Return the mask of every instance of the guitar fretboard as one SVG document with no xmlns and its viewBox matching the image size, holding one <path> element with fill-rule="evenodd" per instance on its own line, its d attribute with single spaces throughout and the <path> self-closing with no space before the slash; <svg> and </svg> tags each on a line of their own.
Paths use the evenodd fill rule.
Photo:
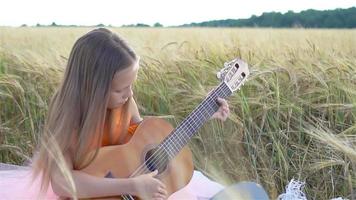
<svg viewBox="0 0 356 200">
<path fill-rule="evenodd" d="M 219 86 L 210 93 L 177 127 L 173 130 L 169 136 L 165 138 L 159 146 L 159 148 L 163 148 L 168 154 L 170 158 L 173 158 L 189 141 L 197 132 L 202 125 L 218 110 L 219 106 L 217 99 L 219 97 L 224 99 L 232 94 L 232 92 L 226 84 L 225 82 L 221 82 Z"/>
</svg>

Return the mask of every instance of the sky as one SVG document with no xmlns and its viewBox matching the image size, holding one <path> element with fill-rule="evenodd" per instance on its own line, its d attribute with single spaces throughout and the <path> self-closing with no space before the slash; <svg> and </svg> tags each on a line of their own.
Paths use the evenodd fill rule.
<svg viewBox="0 0 356 200">
<path fill-rule="evenodd" d="M 258 16 L 265 12 L 270 12 L 274 11 L 284 13 L 290 10 L 297 12 L 308 9 L 322 10 L 340 8 L 347 8 L 356 6 L 356 0 L 243 0 L 181 0 L 127 0 L 125 1 L 119 0 L 28 0 L 2 0 L 0 4 L 0 26 L 18 26 L 25 24 L 32 26 L 37 24 L 48 25 L 54 22 L 59 25 L 95 25 L 100 24 L 116 26 L 141 23 L 152 25 L 157 22 L 161 23 L 165 26 L 172 26 L 212 20 L 250 18 L 253 14 Z"/>
</svg>

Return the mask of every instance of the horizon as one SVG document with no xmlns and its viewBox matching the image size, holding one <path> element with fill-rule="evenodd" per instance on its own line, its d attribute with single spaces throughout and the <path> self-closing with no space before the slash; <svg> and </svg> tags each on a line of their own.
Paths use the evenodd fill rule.
<svg viewBox="0 0 356 200">
<path fill-rule="evenodd" d="M 345 9 L 356 6 L 354 1 L 345 0 L 343 1 L 326 1 L 316 0 L 312 1 L 302 0 L 298 2 L 277 0 L 271 0 L 268 2 L 259 2 L 256 0 L 251 0 L 240 5 L 239 2 L 230 0 L 220 0 L 219 3 L 198 1 L 190 2 L 183 0 L 179 2 L 166 2 L 162 0 L 157 0 L 149 2 L 139 2 L 139 0 L 134 0 L 126 3 L 123 7 L 128 8 L 123 10 L 117 9 L 121 5 L 119 3 L 111 0 L 107 0 L 105 4 L 90 4 L 90 1 L 85 1 L 87 8 L 84 10 L 79 8 L 83 7 L 83 0 L 70 3 L 66 0 L 55 3 L 42 0 L 37 0 L 29 2 L 19 0 L 3 3 L 3 10 L 0 14 L 0 26 L 18 27 L 23 25 L 32 26 L 40 25 L 49 26 L 53 23 L 64 26 L 95 26 L 100 24 L 117 27 L 126 25 L 145 24 L 152 26 L 156 23 L 159 23 L 166 27 L 171 26 L 179 26 L 185 24 L 196 23 L 215 20 L 236 19 L 242 19 L 249 18 L 254 15 L 259 16 L 266 12 L 277 12 L 284 13 L 291 11 L 298 13 L 302 11 L 310 9 L 319 10 L 333 10 L 338 8 Z M 17 6 L 23 4 L 29 3 L 30 4 L 19 7 Z M 184 17 L 180 14 L 184 9 Z M 68 8 L 66 2 L 70 5 Z M 187 2 L 188 6 L 183 2 Z M 106 6 L 109 4 L 114 6 Z"/>
</svg>

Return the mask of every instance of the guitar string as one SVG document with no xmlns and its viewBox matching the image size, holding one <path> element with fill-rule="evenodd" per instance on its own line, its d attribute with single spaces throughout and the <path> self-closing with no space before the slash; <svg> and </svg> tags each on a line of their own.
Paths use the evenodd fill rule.
<svg viewBox="0 0 356 200">
<path fill-rule="evenodd" d="M 136 175 L 138 175 L 142 173 L 148 172 L 145 164 L 153 158 L 157 157 L 157 160 L 153 162 L 153 165 L 159 165 L 158 168 L 160 168 L 164 163 L 160 161 L 165 160 L 161 157 L 165 158 L 165 155 L 164 150 L 170 150 L 169 146 L 164 144 L 158 148 L 164 147 L 163 151 L 157 151 L 149 157 L 146 161 L 142 164 L 137 169 L 130 177 Z M 211 107 L 209 100 L 211 100 L 216 97 L 219 96 L 220 92 L 223 92 L 224 95 L 229 96 L 225 93 L 230 91 L 229 87 L 225 88 L 219 86 L 215 91 L 213 91 L 211 96 L 207 97 L 203 103 L 194 110 L 193 110 L 191 114 L 192 114 L 196 113 L 193 111 L 197 110 L 199 112 L 198 113 L 202 114 L 200 108 L 208 107 L 214 110 L 215 109 Z M 175 139 L 179 139 L 181 142 L 180 137 L 180 135 L 175 134 L 175 136 L 170 137 L 166 140 L 172 142 L 174 138 Z M 193 123 L 198 126 L 193 128 L 199 128 L 199 124 L 202 122 L 195 123 L 194 119 L 193 117 L 192 123 L 188 123 L 188 125 L 192 125 Z M 187 127 L 183 127 L 182 131 L 185 131 L 190 129 L 186 126 Z M 183 144 L 187 141 L 182 142 L 182 144 L 178 144 L 182 147 L 186 146 Z M 126 196 L 130 199 L 132 198 L 131 195 Z M 174 157 L 174 153 L 173 152 L 172 156 Z M 177 132 L 180 129 L 176 129 Z M 192 116 L 194 115 L 190 115 L 188 116 Z M 171 143 L 171 144 L 175 145 L 172 143 Z M 177 150 L 176 148 L 175 151 Z"/>
<path fill-rule="evenodd" d="M 158 154 L 156 153 L 157 151 L 148 158 L 144 163 L 140 165 L 130 177 L 144 173 L 147 171 L 148 173 L 146 166 L 147 161 L 149 161 L 154 158 L 156 157 L 158 159 L 158 165 L 160 165 L 158 168 L 164 163 L 160 162 L 165 155 L 164 152 L 164 151 L 167 147 L 167 151 L 169 149 L 169 145 L 164 145 L 160 146 L 164 148 L 162 152 L 158 150 Z M 211 108 L 209 100 L 213 100 L 211 99 L 214 98 L 219 95 L 220 91 L 227 90 L 229 90 L 229 88 L 225 89 L 219 85 L 217 89 L 211 93 L 213 94 L 209 96 L 208 96 L 202 104 L 192 111 L 192 113 L 196 113 L 194 111 L 196 110 L 202 114 L 200 108 L 203 107 L 209 106 Z M 134 198 L 130 195 L 123 195 L 121 196 L 125 199 L 124 200 L 130 199 L 128 200 L 132 200 Z M 166 140 L 169 141 L 169 140 L 172 142 L 174 138 L 172 137 L 177 137 L 178 140 L 180 136 L 181 135 L 178 135 L 170 137 Z M 182 131 L 185 131 L 189 128 L 183 127 Z M 194 122 L 194 117 L 192 121 L 192 124 L 199 125 Z M 175 130 L 177 131 L 180 129 L 179 128 Z M 183 141 L 182 143 L 183 145 L 185 143 Z M 157 163 L 154 163 L 154 165 L 157 164 Z M 186 146 L 184 145 L 181 147 Z M 226 95 L 226 93 L 223 94 Z M 180 146 L 182 145 L 180 144 L 179 144 Z M 175 154 L 171 155 L 174 156 L 174 155 Z M 199 127 L 194 127 L 197 128 Z"/>
<path fill-rule="evenodd" d="M 155 151 L 161 154 L 159 155 L 156 155 L 157 153 L 152 154 L 146 161 L 150 161 L 153 157 L 159 158 L 157 157 L 161 156 L 161 158 L 163 153 L 164 155 L 164 151 Z M 211 108 L 208 103 L 209 103 L 209 101 L 205 101 L 205 102 L 198 107 L 198 108 L 191 112 L 194 113 L 195 110 L 198 110 L 198 113 L 202 114 L 199 109 L 199 107 L 209 106 Z M 175 138 L 180 139 L 181 139 L 180 135 L 175 134 L 175 136 L 169 137 L 167 140 L 167 142 L 172 142 Z M 173 151 L 175 150 L 168 145 L 163 145 L 158 147 L 162 147 L 168 150 L 174 150 L 170 152 L 175 152 Z M 179 127 L 176 131 L 185 131 L 189 130 L 187 126 L 183 127 Z M 214 98 L 213 94 L 212 96 L 210 96 L 205 100 L 212 100 L 212 98 Z M 195 125 L 197 125 L 194 120 L 192 120 Z M 142 167 L 145 167 L 144 163 L 143 162 Z M 216 90 L 216 92 L 221 92 L 218 90 Z M 172 156 L 174 156 L 174 153 L 172 153 Z M 136 175 L 134 171 L 133 176 L 134 174 Z M 189 123 L 190 122 L 186 123 L 189 124 Z M 177 150 L 177 148 L 174 149 Z M 190 124 L 192 124 L 191 122 Z M 172 144 L 174 143 L 170 143 Z M 183 142 L 182 144 L 184 144 Z M 176 147 L 175 145 L 174 147 Z M 179 129 L 180 128 L 182 129 Z"/>
<path fill-rule="evenodd" d="M 165 155 L 164 150 L 172 150 L 177 150 L 176 148 L 172 148 L 170 149 L 169 145 L 164 145 L 163 143 L 163 145 L 158 148 L 164 147 L 163 151 L 157 151 L 148 158 L 144 163 L 140 165 L 130 177 L 136 175 L 140 175 L 141 173 L 150 172 L 145 168 L 147 161 L 148 161 L 154 158 L 157 158 L 157 162 L 153 162 L 153 166 L 154 165 L 158 164 L 160 166 L 157 168 L 161 167 L 161 163 L 163 165 L 164 163 L 160 161 L 164 161 Z M 193 111 L 197 110 L 198 114 L 204 114 L 199 111 L 201 111 L 199 107 L 208 107 L 212 109 L 213 109 L 209 103 L 212 103 L 207 100 L 212 100 L 212 98 L 214 98 L 218 96 L 219 92 L 223 92 L 223 94 L 229 96 L 225 93 L 231 91 L 228 86 L 225 88 L 219 85 L 217 89 L 211 93 L 213 94 L 208 97 L 207 97 L 203 103 L 195 109 L 193 110 L 191 114 L 192 114 L 196 113 Z M 181 147 L 182 147 L 186 146 L 184 144 L 186 141 L 182 142 L 181 137 L 180 135 L 175 134 L 175 136 L 170 137 L 166 140 L 169 141 L 170 139 L 171 143 L 175 138 L 179 139 L 182 143 L 178 142 Z M 194 123 L 195 126 L 198 125 L 197 127 L 193 127 L 195 130 L 195 128 L 199 128 L 199 124 L 200 122 L 195 123 L 194 119 L 193 117 L 192 123 L 189 122 L 186 124 L 191 125 Z M 180 130 L 184 132 L 190 129 L 189 128 L 189 127 L 185 126 L 187 127 L 181 127 L 184 129 Z M 121 195 L 123 196 L 125 200 L 126 196 L 130 199 L 132 199 L 131 195 Z M 177 132 L 180 129 L 176 129 Z M 221 84 L 225 83 L 226 84 L 227 83 L 223 82 Z M 174 157 L 174 153 L 173 155 L 172 159 Z M 184 145 L 182 146 L 180 145 L 182 144 Z M 190 114 L 188 117 L 191 116 Z M 189 138 L 189 135 L 185 135 L 188 136 Z M 173 146 L 177 147 L 176 145 Z M 157 154 L 159 155 L 154 155 Z"/>
<path fill-rule="evenodd" d="M 177 139 L 181 141 L 181 144 L 179 141 L 179 147 L 173 143 L 169 143 L 173 145 L 162 145 L 161 147 L 165 148 L 163 150 L 163 151 L 159 151 L 157 152 L 161 154 L 154 156 L 158 159 L 155 161 L 162 161 L 162 159 L 161 158 L 165 156 L 164 153 L 164 150 L 168 149 L 169 150 L 173 150 L 173 153 L 171 158 L 173 158 L 176 153 L 178 153 L 179 148 L 184 147 L 187 141 L 183 141 L 182 143 L 182 135 L 177 134 L 178 131 L 181 131 L 185 133 L 191 129 L 192 129 L 192 126 L 188 127 L 189 126 L 184 126 L 182 127 L 178 127 L 181 129 L 176 129 L 177 133 L 176 131 L 173 136 L 167 139 L 169 140 L 166 141 L 171 142 L 175 140 L 173 139 Z M 212 95 L 211 98 L 207 98 L 206 100 L 200 107 L 205 108 L 203 107 L 208 107 L 212 109 L 213 112 L 214 110 L 215 109 L 211 107 L 209 100 L 212 100 L 218 96 Z M 204 121 L 202 121 L 200 122 L 195 120 L 195 118 L 194 117 L 191 121 L 192 123 L 189 122 L 186 124 L 191 125 L 195 124 L 193 131 L 194 134 L 197 130 L 194 130 L 195 129 L 197 129 L 202 125 L 198 124 Z M 216 90 L 216 95 L 218 95 L 220 91 L 224 92 L 224 96 L 225 95 L 227 94 L 223 91 L 227 89 L 222 88 L 222 90 Z M 204 114 L 198 109 L 200 108 L 196 109 L 198 114 Z M 191 137 L 194 135 L 189 135 L 185 134 L 185 136 Z M 152 164 L 158 164 L 156 163 L 158 162 L 154 163 Z M 191 112 L 194 113 L 194 112 L 195 111 Z M 175 154 L 174 152 L 175 151 L 176 151 Z M 155 155 L 151 156 L 152 157 Z M 149 160 L 148 158 L 147 161 Z"/>
<path fill-rule="evenodd" d="M 170 149 L 169 145 L 164 145 L 163 143 L 163 145 L 158 148 L 164 147 L 162 148 L 165 148 L 161 151 L 157 151 L 153 154 L 142 164 L 138 168 L 131 176 L 138 175 L 142 173 L 148 172 L 145 164 L 153 158 L 157 158 L 157 162 L 153 161 L 153 165 L 159 165 L 158 168 L 160 168 L 164 163 L 160 161 L 164 161 L 165 155 L 164 150 L 171 150 L 175 151 L 178 149 L 174 148 Z M 196 113 L 193 111 L 197 110 L 198 114 L 202 114 L 200 108 L 208 107 L 212 109 L 213 109 L 209 103 L 212 103 L 208 100 L 213 100 L 212 98 L 218 97 L 221 91 L 224 95 L 229 96 L 225 94 L 231 90 L 227 87 L 226 88 L 218 86 L 218 88 L 214 91 L 213 91 L 211 96 L 207 97 L 203 103 L 194 110 L 193 109 L 192 114 Z M 182 147 L 186 146 L 183 144 L 187 141 L 182 142 L 181 137 L 180 135 L 175 134 L 175 136 L 169 137 L 167 141 L 173 142 L 173 139 L 179 139 L 182 143 L 178 142 L 181 147 Z M 195 128 L 199 128 L 199 124 L 200 122 L 195 123 L 194 119 L 193 117 L 192 123 L 187 122 L 188 126 L 193 124 L 198 127 L 192 127 L 195 129 Z M 185 126 L 181 131 L 185 131 L 189 130 L 189 127 Z M 176 129 L 177 132 L 180 129 Z M 178 147 L 172 143 L 175 147 Z M 187 117 L 192 116 L 194 115 L 190 115 Z M 174 157 L 174 152 L 172 156 Z"/>
</svg>

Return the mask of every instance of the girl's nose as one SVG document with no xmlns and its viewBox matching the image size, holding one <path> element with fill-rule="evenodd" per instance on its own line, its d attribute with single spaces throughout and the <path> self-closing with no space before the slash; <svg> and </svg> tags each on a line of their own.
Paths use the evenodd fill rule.
<svg viewBox="0 0 356 200">
<path fill-rule="evenodd" d="M 131 88 L 129 91 L 129 96 L 127 97 L 132 97 L 133 96 L 133 92 Z"/>
<path fill-rule="evenodd" d="M 133 92 L 131 88 L 130 88 L 127 93 L 124 97 L 124 99 L 128 98 L 133 96 Z"/>
</svg>

